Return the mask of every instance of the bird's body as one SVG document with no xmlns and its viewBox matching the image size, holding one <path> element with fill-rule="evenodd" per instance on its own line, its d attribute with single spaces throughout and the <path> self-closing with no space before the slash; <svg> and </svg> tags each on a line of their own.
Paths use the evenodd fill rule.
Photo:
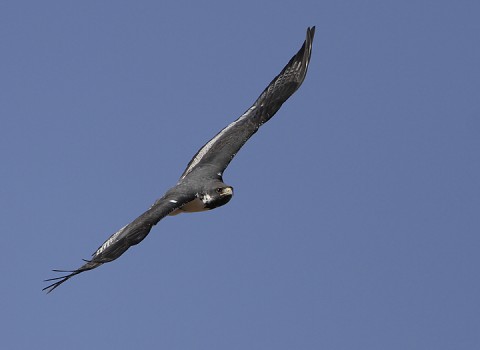
<svg viewBox="0 0 480 350">
<path fill-rule="evenodd" d="M 222 179 L 223 173 L 233 158 L 248 139 L 266 122 L 276 113 L 281 106 L 301 85 L 305 77 L 310 59 L 315 27 L 307 29 L 306 40 L 301 48 L 280 73 L 267 87 L 253 105 L 241 116 L 222 130 L 199 150 L 189 163 L 175 186 L 170 189 L 145 212 L 108 238 L 95 252 L 90 260 L 86 260 L 84 265 L 73 271 L 53 270 L 60 272 L 69 272 L 64 276 L 47 280 L 55 282 L 44 288 L 48 293 L 75 275 L 95 268 L 105 263 L 115 260 L 125 252 L 128 248 L 141 242 L 148 234 L 153 226 L 157 224 L 164 217 L 185 212 L 196 212 L 213 209 L 229 202 L 233 195 L 233 188 L 225 184 Z"/>
</svg>

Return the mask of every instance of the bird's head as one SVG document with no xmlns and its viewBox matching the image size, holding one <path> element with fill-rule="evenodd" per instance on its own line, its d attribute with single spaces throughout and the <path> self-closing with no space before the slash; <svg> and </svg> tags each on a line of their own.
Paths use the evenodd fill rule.
<svg viewBox="0 0 480 350">
<path fill-rule="evenodd" d="M 233 187 L 227 185 L 223 183 L 216 183 L 213 187 L 208 189 L 201 194 L 200 197 L 205 206 L 205 208 L 212 209 L 222 206 L 229 202 L 233 195 Z"/>
</svg>

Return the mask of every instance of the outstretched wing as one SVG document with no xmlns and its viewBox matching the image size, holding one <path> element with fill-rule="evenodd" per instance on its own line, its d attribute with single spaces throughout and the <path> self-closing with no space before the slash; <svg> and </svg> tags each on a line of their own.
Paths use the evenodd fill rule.
<svg viewBox="0 0 480 350">
<path fill-rule="evenodd" d="M 250 137 L 257 131 L 259 127 L 270 119 L 279 109 L 286 100 L 300 87 L 304 80 L 306 75 L 311 55 L 312 47 L 312 43 L 315 31 L 315 27 L 307 29 L 306 39 L 303 45 L 296 55 L 291 59 L 278 76 L 277 75 L 251 107 L 241 116 L 235 121 L 222 130 L 199 150 L 189 163 L 181 177 L 181 179 L 185 178 L 195 167 L 208 164 L 212 166 L 210 169 L 221 175 L 235 155 Z"/>
<path fill-rule="evenodd" d="M 63 276 L 45 280 L 48 281 L 57 281 L 42 289 L 49 293 L 72 277 L 81 273 L 95 268 L 103 264 L 114 260 L 121 256 L 128 248 L 141 242 L 148 234 L 153 226 L 157 224 L 160 220 L 176 209 L 180 208 L 185 204 L 195 198 L 195 194 L 183 193 L 179 190 L 177 186 L 166 193 L 163 197 L 158 200 L 144 213 L 112 235 L 93 253 L 91 260 L 84 260 L 86 263 L 74 271 L 52 270 L 56 272 L 67 272 L 68 274 Z"/>
</svg>

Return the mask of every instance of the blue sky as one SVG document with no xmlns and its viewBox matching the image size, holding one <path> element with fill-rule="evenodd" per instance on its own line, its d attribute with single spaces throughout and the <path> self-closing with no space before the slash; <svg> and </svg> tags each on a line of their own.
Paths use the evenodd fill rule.
<svg viewBox="0 0 480 350">
<path fill-rule="evenodd" d="M 0 259 L 3 279 L 0 320 L 2 349 L 164 348 L 175 349 L 469 349 L 480 348 L 480 214 L 480 66 L 480 6 L 472 1 L 244 1 L 239 2 L 125 1 L 80 2 L 6 1 L 0 5 L 1 74 L 0 133 L 0 208 L 4 246 Z M 195 151 L 217 132 L 244 112 L 302 44 L 307 26 L 317 25 L 311 64 L 304 85 L 244 147 L 224 174 L 224 181 L 235 188 L 235 197 L 229 204 L 212 212 L 171 217 L 160 222 L 143 242 L 112 263 L 74 278 L 48 296 L 41 292 L 52 268 L 76 269 L 108 236 L 143 212 L 177 180 Z"/>
</svg>

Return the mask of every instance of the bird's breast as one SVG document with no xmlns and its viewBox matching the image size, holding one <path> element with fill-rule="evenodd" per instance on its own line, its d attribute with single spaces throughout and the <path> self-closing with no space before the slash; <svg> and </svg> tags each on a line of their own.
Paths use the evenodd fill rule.
<svg viewBox="0 0 480 350">
<path fill-rule="evenodd" d="M 169 214 L 170 216 L 177 215 L 181 213 L 195 212 L 199 212 L 209 210 L 209 208 L 206 208 L 204 203 L 198 198 L 195 198 L 195 199 L 187 203 L 183 206 L 182 207 L 175 210 Z"/>
</svg>

